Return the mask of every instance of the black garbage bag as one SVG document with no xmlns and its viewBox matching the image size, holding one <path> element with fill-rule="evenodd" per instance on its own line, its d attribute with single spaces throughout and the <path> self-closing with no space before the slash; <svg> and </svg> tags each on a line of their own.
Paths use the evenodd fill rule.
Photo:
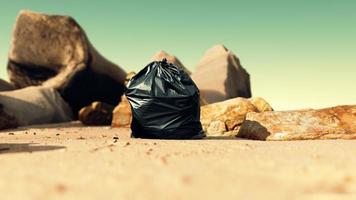
<svg viewBox="0 0 356 200">
<path fill-rule="evenodd" d="M 170 63 L 164 58 L 162 61 L 158 61 L 152 62 L 130 79 L 127 85 L 126 95 L 131 107 L 133 116 L 131 125 L 132 137 L 144 138 L 167 139 L 197 139 L 205 137 L 200 120 L 200 113 L 199 90 L 188 74 L 178 67 Z"/>
</svg>

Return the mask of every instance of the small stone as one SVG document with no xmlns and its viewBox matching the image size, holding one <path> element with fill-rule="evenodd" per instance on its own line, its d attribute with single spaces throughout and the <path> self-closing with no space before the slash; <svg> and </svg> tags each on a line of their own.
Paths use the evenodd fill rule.
<svg viewBox="0 0 356 200">
<path fill-rule="evenodd" d="M 112 112 L 114 108 L 113 106 L 102 102 L 93 102 L 92 104 L 83 108 L 79 111 L 78 117 L 81 122 L 85 125 L 95 126 L 100 125 L 110 125 L 112 120 Z"/>
<path fill-rule="evenodd" d="M 160 159 L 163 164 L 167 164 L 167 157 L 165 156 L 161 156 Z"/>
<path fill-rule="evenodd" d="M 59 193 L 63 193 L 67 191 L 67 187 L 65 185 L 61 184 L 57 184 L 56 187 L 55 186 L 57 192 Z"/>
<path fill-rule="evenodd" d="M 152 148 L 148 148 L 146 152 L 146 155 L 150 155 L 153 150 Z"/>
<path fill-rule="evenodd" d="M 124 94 L 121 98 L 121 100 L 118 106 L 117 105 L 113 111 L 113 115 L 111 125 L 113 127 L 129 128 L 131 126 L 132 118 L 132 113 L 130 104 L 128 100 Z"/>
</svg>

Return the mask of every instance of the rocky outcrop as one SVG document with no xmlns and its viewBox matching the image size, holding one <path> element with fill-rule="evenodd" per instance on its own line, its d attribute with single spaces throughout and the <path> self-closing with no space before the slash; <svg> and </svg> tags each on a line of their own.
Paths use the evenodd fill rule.
<svg viewBox="0 0 356 200">
<path fill-rule="evenodd" d="M 113 114 L 112 127 L 118 127 L 129 128 L 131 124 L 132 120 L 132 114 L 131 107 L 125 95 L 124 94 L 121 98 L 121 100 L 118 106 L 116 106 L 113 112 Z"/>
<path fill-rule="evenodd" d="M 236 135 L 241 125 L 244 120 L 247 113 L 252 112 L 261 112 L 252 102 L 256 102 L 257 97 L 253 99 L 239 98 L 240 97 L 228 100 L 221 102 L 211 104 L 201 107 L 201 115 L 200 119 L 204 130 L 208 136 L 220 136 L 224 135 L 227 136 L 232 135 Z M 258 97 L 259 104 L 270 105 L 263 99 Z M 272 108 L 265 107 L 263 111 L 272 110 Z"/>
<path fill-rule="evenodd" d="M 110 125 L 112 120 L 112 112 L 114 108 L 114 106 L 101 102 L 93 102 L 92 104 L 83 108 L 79 111 L 78 116 L 79 120 L 85 125 L 93 126 L 104 125 Z"/>
<path fill-rule="evenodd" d="M 73 119 L 73 116 L 70 108 L 55 89 L 38 86 L 29 87 L 17 90 L 2 92 L 0 92 L 0 129 L 13 128 L 20 126 L 39 124 L 50 123 L 54 123 L 70 121 Z"/>
<path fill-rule="evenodd" d="M 297 140 L 320 139 L 356 139 L 356 105 L 349 105 L 347 106 L 340 106 L 314 110 L 314 109 L 290 111 L 280 111 L 257 113 L 248 113 L 239 131 L 238 137 L 261 140 Z"/>
<path fill-rule="evenodd" d="M 0 79 L 0 91 L 10 91 L 15 89 L 15 87 L 10 83 L 9 83 L 6 81 L 2 79 Z"/>
<path fill-rule="evenodd" d="M 113 105 L 117 105 L 124 90 L 124 82 L 126 74 L 120 67 L 112 63 L 99 54 L 89 41 L 84 31 L 73 18 L 66 16 L 51 15 L 36 13 L 28 11 L 21 11 L 18 16 L 13 31 L 8 64 L 8 70 L 10 81 L 17 88 L 22 88 L 33 85 L 43 85 L 58 90 L 64 99 L 70 106 L 74 113 L 78 113 L 79 109 L 95 101 L 101 101 Z"/>
<path fill-rule="evenodd" d="M 230 51 L 225 47 L 221 45 L 216 45 L 207 51 L 203 57 L 198 63 L 195 72 L 192 74 L 192 78 L 197 85 L 199 89 L 205 93 L 205 98 L 208 103 L 212 103 L 222 101 L 233 98 L 238 97 L 244 97 L 248 98 L 251 97 L 250 79 L 249 75 L 246 70 L 242 67 L 238 58 Z"/>
<path fill-rule="evenodd" d="M 176 66 L 180 67 L 186 72 L 190 75 L 191 73 L 181 62 L 178 58 L 174 56 L 167 53 L 167 52 L 160 50 L 162 51 L 157 52 L 153 57 L 152 55 L 151 61 L 160 61 L 164 59 L 165 58 L 166 58 L 168 62 L 174 64 Z"/>
</svg>

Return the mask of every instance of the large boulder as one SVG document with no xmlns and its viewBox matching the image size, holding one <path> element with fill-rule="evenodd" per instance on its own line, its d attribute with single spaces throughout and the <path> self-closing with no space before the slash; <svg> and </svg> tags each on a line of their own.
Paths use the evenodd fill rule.
<svg viewBox="0 0 356 200">
<path fill-rule="evenodd" d="M 208 136 L 227 136 L 236 135 L 241 125 L 245 118 L 247 113 L 252 112 L 260 112 L 259 108 L 258 108 L 251 102 L 255 102 L 258 99 L 261 104 L 268 104 L 265 100 L 261 98 L 247 99 L 238 97 L 233 99 L 207 105 L 201 107 L 201 115 L 200 119 L 204 130 Z M 270 108 L 265 107 L 263 111 L 273 110 Z"/>
<path fill-rule="evenodd" d="M 287 111 L 255 113 L 248 113 L 239 131 L 238 137 L 261 140 L 296 140 L 319 139 L 356 139 L 356 105 L 349 105 L 347 106 L 340 106 L 316 110 L 312 109 L 291 111 Z"/>
<path fill-rule="evenodd" d="M 11 91 L 0 92 L 0 129 L 13 128 L 20 126 L 39 124 L 49 123 L 53 123 L 71 121 L 73 117 L 71 110 L 67 103 L 63 100 L 59 93 L 54 89 L 41 86 L 34 86 Z"/>
<path fill-rule="evenodd" d="M 162 50 L 160 52 L 159 50 L 156 54 L 152 56 L 151 61 L 160 61 L 166 58 L 166 60 L 170 63 L 174 64 L 176 66 L 180 67 L 186 72 L 190 75 L 191 73 L 181 62 L 178 58 L 174 56 L 169 54 L 166 52 Z"/>
<path fill-rule="evenodd" d="M 42 85 L 57 89 L 70 106 L 74 113 L 78 113 L 79 109 L 95 101 L 101 101 L 113 105 L 117 105 L 124 90 L 124 83 L 126 72 L 116 65 L 109 61 L 99 54 L 89 41 L 84 31 L 73 18 L 66 16 L 51 15 L 36 13 L 28 11 L 21 11 L 18 16 L 13 31 L 9 55 L 8 70 L 10 81 L 17 88 L 22 88 L 33 85 Z"/>
<path fill-rule="evenodd" d="M 237 97 L 244 97 L 248 98 L 251 97 L 250 80 L 249 74 L 247 72 L 241 65 L 239 59 L 230 51 L 222 45 L 216 45 L 207 51 L 198 63 L 195 72 L 192 74 L 192 78 L 202 92 L 204 92 L 204 97 L 207 102 L 210 103 L 218 102 Z"/>
</svg>

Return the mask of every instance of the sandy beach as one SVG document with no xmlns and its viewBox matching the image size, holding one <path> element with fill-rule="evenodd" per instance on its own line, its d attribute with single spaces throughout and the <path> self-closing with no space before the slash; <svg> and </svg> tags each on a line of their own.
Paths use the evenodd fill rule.
<svg viewBox="0 0 356 200">
<path fill-rule="evenodd" d="M 237 139 L 233 138 L 209 138 L 202 140 L 157 140 L 133 139 L 129 137 L 130 130 L 107 127 L 83 127 L 78 121 L 73 123 L 35 126 L 3 131 L 0 134 L 0 191 L 2 200 L 47 199 L 122 199 L 356 199 L 356 141 L 337 140 L 311 141 L 270 142 Z"/>
</svg>

